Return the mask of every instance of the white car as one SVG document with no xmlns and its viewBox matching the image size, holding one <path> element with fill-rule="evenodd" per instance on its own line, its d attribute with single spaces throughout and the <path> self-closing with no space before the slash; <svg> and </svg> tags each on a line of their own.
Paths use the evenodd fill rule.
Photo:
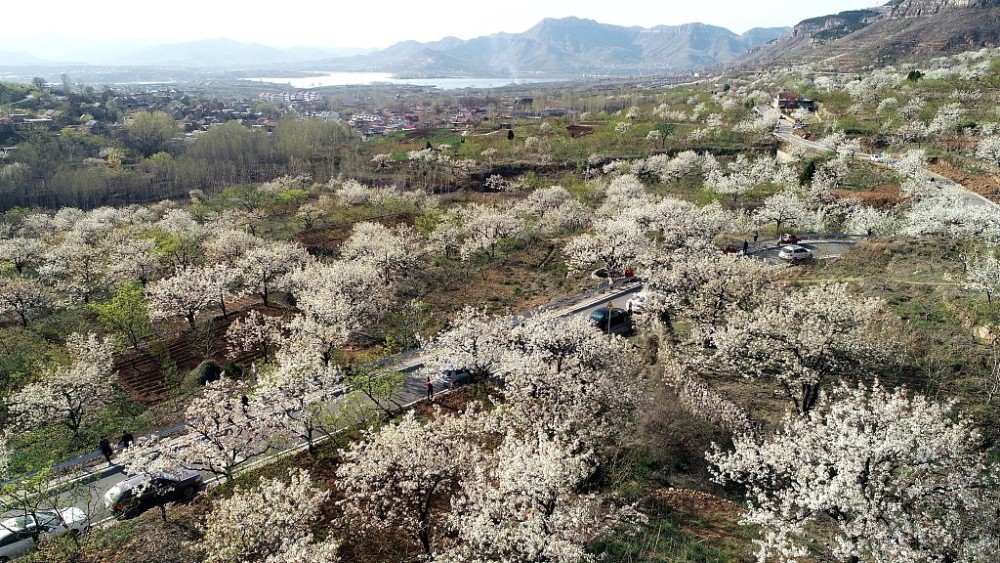
<svg viewBox="0 0 1000 563">
<path fill-rule="evenodd" d="M 813 251 L 800 245 L 792 244 L 784 247 L 779 251 L 778 256 L 779 258 L 793 262 L 809 259 L 813 257 Z"/>
<path fill-rule="evenodd" d="M 87 515 L 78 507 L 68 507 L 53 511 L 36 511 L 35 513 L 6 519 L 0 522 L 0 562 L 6 562 L 34 551 L 43 533 L 58 536 L 70 533 L 84 533 L 89 530 L 90 524 Z"/>
</svg>

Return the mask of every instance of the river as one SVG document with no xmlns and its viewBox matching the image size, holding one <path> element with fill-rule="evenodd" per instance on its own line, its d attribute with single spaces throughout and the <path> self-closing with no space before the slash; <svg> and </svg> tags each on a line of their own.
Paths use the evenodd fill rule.
<svg viewBox="0 0 1000 563">
<path fill-rule="evenodd" d="M 250 78 L 246 80 L 282 84 L 287 84 L 297 88 L 309 88 L 346 85 L 366 85 L 379 83 L 401 85 L 427 86 L 436 87 L 444 90 L 468 88 L 495 88 L 515 84 L 523 84 L 555 81 L 555 79 L 535 78 L 524 79 L 520 78 L 409 78 L 403 79 L 395 78 L 389 73 L 367 72 L 332 72 L 318 71 L 315 76 L 291 78 L 287 77 L 282 78 L 266 77 Z"/>
</svg>

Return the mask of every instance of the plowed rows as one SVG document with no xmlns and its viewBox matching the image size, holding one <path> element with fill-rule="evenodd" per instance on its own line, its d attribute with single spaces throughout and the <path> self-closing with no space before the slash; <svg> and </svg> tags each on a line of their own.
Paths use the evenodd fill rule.
<svg viewBox="0 0 1000 563">
<path fill-rule="evenodd" d="M 183 330 L 167 342 L 166 353 L 169 359 L 176 367 L 179 373 L 183 374 L 198 366 L 202 361 L 210 359 L 222 365 L 231 361 L 246 368 L 260 356 L 255 351 L 245 352 L 235 356 L 230 356 L 226 348 L 225 333 L 233 321 L 244 316 L 251 310 L 256 309 L 267 315 L 276 316 L 283 314 L 284 310 L 274 307 L 265 307 L 251 298 L 233 304 L 234 312 L 230 312 L 227 318 L 219 316 L 213 319 L 213 328 L 217 336 L 208 355 L 194 343 L 186 323 L 179 325 Z M 118 358 L 115 365 L 120 383 L 125 390 L 135 401 L 148 406 L 163 401 L 170 396 L 171 390 L 165 376 L 163 362 L 167 357 L 156 357 L 149 352 L 148 346 L 141 352 L 130 352 Z"/>
</svg>

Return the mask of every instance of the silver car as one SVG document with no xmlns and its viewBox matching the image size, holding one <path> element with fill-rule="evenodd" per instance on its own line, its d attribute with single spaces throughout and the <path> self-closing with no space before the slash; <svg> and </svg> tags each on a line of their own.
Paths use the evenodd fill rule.
<svg viewBox="0 0 1000 563">
<path fill-rule="evenodd" d="M 0 522 L 0 562 L 6 562 L 34 551 L 43 534 L 59 536 L 69 533 L 81 534 L 89 530 L 90 525 L 88 516 L 78 507 L 68 507 L 52 511 L 37 511 L 33 513 L 6 519 Z"/>
</svg>

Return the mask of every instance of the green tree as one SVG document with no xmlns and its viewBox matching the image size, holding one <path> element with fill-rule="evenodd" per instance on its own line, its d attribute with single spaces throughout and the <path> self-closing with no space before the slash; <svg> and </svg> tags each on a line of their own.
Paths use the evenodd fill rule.
<svg viewBox="0 0 1000 563">
<path fill-rule="evenodd" d="M 140 283 L 132 282 L 121 287 L 117 293 L 108 303 L 95 303 L 88 305 L 98 316 L 99 321 L 108 329 L 114 332 L 120 340 L 127 343 L 134 349 L 138 350 L 142 339 L 151 334 L 152 328 L 147 303 L 144 297 L 143 289 Z"/>
<path fill-rule="evenodd" d="M 138 152 L 144 157 L 148 157 L 158 152 L 165 150 L 168 141 L 173 137 L 175 130 L 174 120 L 170 115 L 164 112 L 157 111 L 155 112 L 141 112 L 134 115 L 127 128 L 127 135 L 129 147 Z"/>
</svg>

